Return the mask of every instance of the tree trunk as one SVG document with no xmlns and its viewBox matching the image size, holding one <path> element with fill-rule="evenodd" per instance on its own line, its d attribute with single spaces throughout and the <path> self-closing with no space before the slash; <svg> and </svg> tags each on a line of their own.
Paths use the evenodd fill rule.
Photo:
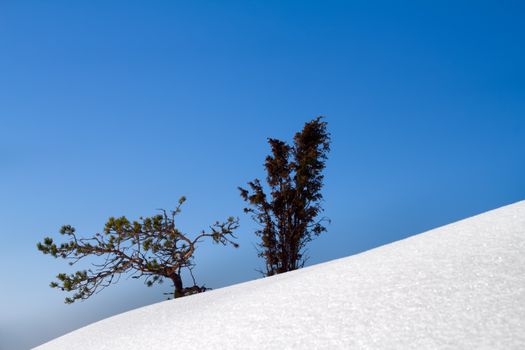
<svg viewBox="0 0 525 350">
<path fill-rule="evenodd" d="M 183 283 L 180 275 L 176 273 L 175 273 L 170 276 L 171 280 L 172 279 L 174 287 L 174 298 L 176 298 L 184 296 L 183 289 Z"/>
</svg>

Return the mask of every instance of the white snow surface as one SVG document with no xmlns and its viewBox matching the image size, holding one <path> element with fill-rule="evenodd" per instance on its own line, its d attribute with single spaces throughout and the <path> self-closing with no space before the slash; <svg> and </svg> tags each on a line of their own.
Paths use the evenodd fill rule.
<svg viewBox="0 0 525 350">
<path fill-rule="evenodd" d="M 342 349 L 525 349 L 525 200 L 359 254 L 295 271 L 140 308 L 102 320 L 53 340 L 37 348 L 41 350 L 122 349 Z"/>
</svg>

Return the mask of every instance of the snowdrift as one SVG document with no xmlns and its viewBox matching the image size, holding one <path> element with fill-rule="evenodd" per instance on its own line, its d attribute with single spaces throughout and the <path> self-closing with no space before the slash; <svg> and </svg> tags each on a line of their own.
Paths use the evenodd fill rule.
<svg viewBox="0 0 525 350">
<path fill-rule="evenodd" d="M 100 321 L 44 344 L 36 349 L 112 349 L 285 349 L 345 349 L 364 348 L 379 349 L 461 348 L 512 349 L 525 348 L 525 201 L 523 201 L 436 229 L 356 255 L 269 278 L 257 280 L 188 297 L 147 306 Z"/>
</svg>

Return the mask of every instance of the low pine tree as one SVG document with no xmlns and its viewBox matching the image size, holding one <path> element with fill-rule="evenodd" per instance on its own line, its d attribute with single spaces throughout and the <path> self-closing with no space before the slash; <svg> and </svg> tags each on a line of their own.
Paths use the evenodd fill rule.
<svg viewBox="0 0 525 350">
<path fill-rule="evenodd" d="M 51 282 L 50 286 L 73 294 L 65 299 L 65 303 L 72 303 L 77 300 L 84 300 L 106 287 L 118 281 L 121 275 L 129 275 L 135 278 L 144 277 L 146 285 L 151 286 L 155 283 L 160 283 L 165 279 L 171 280 L 174 290 L 172 297 L 176 298 L 207 290 L 204 286 L 197 286 L 191 270 L 194 266 L 194 254 L 198 243 L 209 238 L 215 243 L 237 247 L 233 233 L 238 227 L 238 219 L 231 217 L 224 222 L 217 222 L 209 227 L 209 231 L 203 231 L 192 238 L 178 230 L 175 225 L 174 219 L 186 199 L 182 196 L 176 209 L 169 212 L 162 210 L 162 214 L 151 217 L 141 218 L 137 221 L 130 222 L 126 217 L 109 218 L 102 233 L 97 233 L 89 238 L 78 237 L 74 227 L 65 224 L 59 231 L 66 238 L 66 242 L 56 244 L 50 236 L 37 244 L 38 250 L 53 257 L 67 259 L 71 266 L 86 258 L 91 257 L 99 258 L 97 263 L 93 263 L 90 269 L 77 271 L 71 274 L 61 273 L 57 275 L 57 281 Z M 184 288 L 181 272 L 188 270 L 193 280 L 193 286 Z"/>
</svg>

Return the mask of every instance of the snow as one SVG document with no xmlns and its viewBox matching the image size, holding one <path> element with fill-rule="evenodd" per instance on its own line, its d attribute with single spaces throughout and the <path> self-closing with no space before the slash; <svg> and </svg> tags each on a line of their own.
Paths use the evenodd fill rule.
<svg viewBox="0 0 525 350">
<path fill-rule="evenodd" d="M 149 349 L 201 348 L 208 349 L 341 349 L 359 348 L 404 349 L 434 348 L 525 349 L 525 201 L 516 203 L 356 255 L 268 278 L 257 280 L 188 297 L 147 306 L 100 321 L 49 342 L 37 348 L 41 350 L 54 349 Z"/>
</svg>

